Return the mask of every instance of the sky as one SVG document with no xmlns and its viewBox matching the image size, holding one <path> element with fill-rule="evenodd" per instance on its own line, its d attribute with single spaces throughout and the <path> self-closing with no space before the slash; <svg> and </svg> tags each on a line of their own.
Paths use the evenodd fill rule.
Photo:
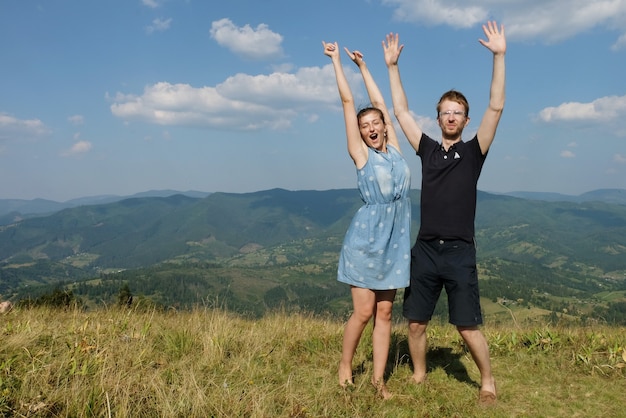
<svg viewBox="0 0 626 418">
<path fill-rule="evenodd" d="M 492 19 L 504 25 L 507 41 L 505 110 L 479 182 L 479 190 L 497 193 L 520 191 L 551 192 L 575 195 L 602 188 L 626 188 L 626 0 L 351 0 L 347 1 L 249 0 L 0 0 L 0 199 L 48 199 L 58 201 L 101 195 L 128 195 L 153 190 L 165 190 L 244 193 L 277 188 L 292 190 L 322 190 L 356 188 L 356 170 L 348 155 L 340 103 L 330 59 L 323 54 L 322 40 L 361 51 L 392 113 L 388 74 L 381 45 L 387 33 L 398 33 L 404 47 L 398 64 L 411 111 L 426 133 L 439 140 L 435 108 L 440 95 L 451 88 L 462 91 L 469 99 L 471 120 L 462 137 L 468 141 L 475 132 L 488 101 L 493 55 L 477 41 L 485 37 L 481 25 Z M 342 60 L 359 109 L 369 103 L 356 66 L 342 52 Z M 421 163 L 401 132 L 400 145 L 412 171 L 412 188 L 420 189 Z"/>
</svg>

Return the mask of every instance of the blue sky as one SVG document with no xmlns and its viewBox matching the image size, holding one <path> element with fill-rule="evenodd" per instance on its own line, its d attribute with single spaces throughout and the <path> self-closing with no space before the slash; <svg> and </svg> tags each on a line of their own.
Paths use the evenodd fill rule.
<svg viewBox="0 0 626 418">
<path fill-rule="evenodd" d="M 0 199 L 46 198 L 59 201 L 104 194 L 127 195 L 150 190 L 249 192 L 279 187 L 291 190 L 321 190 L 356 187 L 355 169 L 347 153 L 341 111 L 330 60 L 322 52 L 322 39 L 361 51 L 390 106 L 389 84 L 381 43 L 387 33 L 397 32 L 405 46 L 399 64 L 411 110 L 430 136 L 440 137 L 435 124 L 435 105 L 442 92 L 455 87 L 469 97 L 471 121 L 463 136 L 467 140 L 475 132 L 487 102 L 492 59 L 490 53 L 477 41 L 484 36 L 480 24 L 493 19 L 505 25 L 507 37 L 507 103 L 478 187 L 489 192 L 535 191 L 577 194 L 600 188 L 626 188 L 626 0 L 411 0 L 355 0 L 349 1 L 243 0 L 215 1 L 193 0 L 2 0 L 0 12 Z M 368 103 L 354 64 L 345 55 L 341 56 L 360 108 Z M 412 171 L 414 189 L 420 187 L 420 162 L 401 134 L 400 141 Z"/>
</svg>

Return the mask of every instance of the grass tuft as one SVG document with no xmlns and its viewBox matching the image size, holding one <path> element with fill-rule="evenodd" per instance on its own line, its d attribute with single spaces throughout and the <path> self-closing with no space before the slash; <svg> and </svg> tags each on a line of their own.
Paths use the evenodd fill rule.
<svg viewBox="0 0 626 418">
<path fill-rule="evenodd" d="M 108 309 L 86 312 L 33 308 L 17 309 L 0 318 L 3 342 L 0 348 L 0 416 L 43 417 L 291 417 L 515 417 L 538 416 L 565 417 L 618 416 L 626 409 L 626 335 L 624 328 L 603 326 L 551 326 L 547 324 L 487 324 L 483 329 L 489 341 L 499 394 L 498 404 L 488 409 L 477 406 L 479 375 L 468 351 L 453 326 L 432 324 L 429 328 L 428 380 L 420 385 L 410 384 L 411 367 L 404 323 L 394 324 L 388 367 L 388 386 L 394 397 L 386 402 L 379 399 L 369 381 L 372 367 L 371 327 L 367 328 L 354 359 L 355 385 L 340 389 L 336 376 L 344 325 L 340 320 L 303 314 L 273 313 L 255 321 L 218 309 L 201 309 L 185 312 L 166 312 Z"/>
</svg>

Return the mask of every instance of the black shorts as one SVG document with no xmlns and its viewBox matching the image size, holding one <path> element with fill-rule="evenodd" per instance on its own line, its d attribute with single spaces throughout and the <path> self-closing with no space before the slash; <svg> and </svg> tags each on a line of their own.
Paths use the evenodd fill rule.
<svg viewBox="0 0 626 418">
<path fill-rule="evenodd" d="M 430 320 L 443 287 L 445 286 L 448 299 L 449 311 L 449 322 L 456 326 L 476 326 L 482 324 L 482 320 L 476 263 L 476 251 L 474 243 L 470 243 L 462 240 L 438 240 L 424 241 L 418 239 L 411 251 L 411 271 L 410 284 L 404 294 L 403 315 L 409 320 L 424 322 Z"/>
</svg>

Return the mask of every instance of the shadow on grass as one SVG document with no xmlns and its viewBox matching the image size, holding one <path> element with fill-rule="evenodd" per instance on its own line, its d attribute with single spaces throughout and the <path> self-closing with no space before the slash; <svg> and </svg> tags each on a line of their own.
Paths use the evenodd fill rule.
<svg viewBox="0 0 626 418">
<path fill-rule="evenodd" d="M 448 347 L 432 347 L 428 349 L 426 357 L 427 365 L 427 373 L 430 373 L 437 369 L 441 369 L 460 382 L 470 384 L 479 388 L 480 385 L 470 377 L 466 368 L 461 360 L 462 354 L 454 352 L 452 348 Z M 392 333 L 390 351 L 385 374 L 387 380 L 395 368 L 404 365 L 408 365 L 412 371 L 413 367 L 411 359 L 406 335 L 394 333 Z"/>
</svg>

